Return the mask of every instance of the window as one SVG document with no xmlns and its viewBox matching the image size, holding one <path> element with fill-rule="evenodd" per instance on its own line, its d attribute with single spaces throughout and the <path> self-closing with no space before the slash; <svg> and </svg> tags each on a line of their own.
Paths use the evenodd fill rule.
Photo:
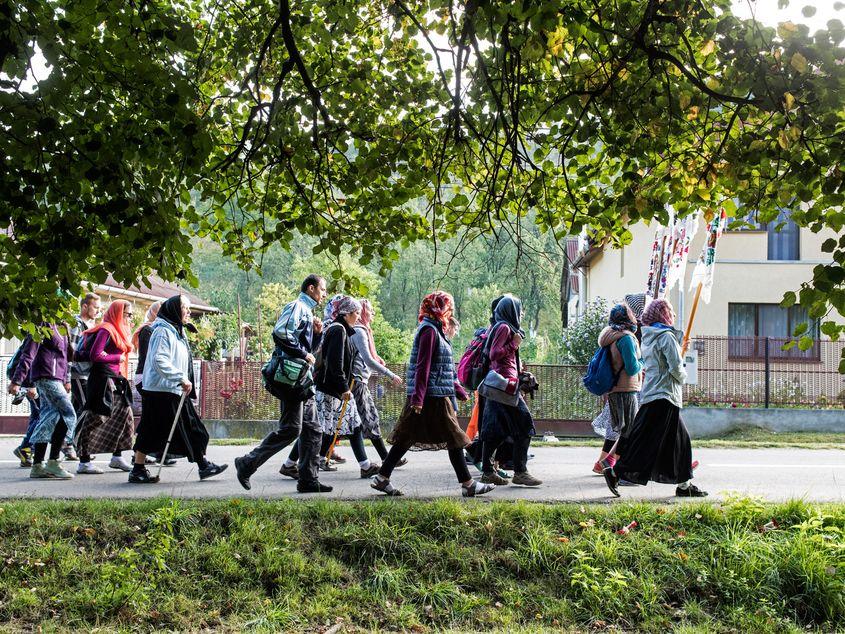
<svg viewBox="0 0 845 634">
<path fill-rule="evenodd" d="M 792 333 L 799 324 L 809 322 L 807 311 L 803 307 L 795 306 L 786 309 L 776 304 L 730 303 L 729 307 L 728 324 L 729 346 L 729 358 L 756 359 L 765 357 L 766 339 L 769 339 L 769 359 L 790 359 L 819 360 L 820 351 L 817 343 L 807 350 L 802 351 L 796 347 L 786 350 L 781 349 L 784 344 L 792 338 Z M 811 324 L 807 334 L 817 341 L 819 337 L 819 323 L 815 319 Z"/>
<path fill-rule="evenodd" d="M 739 231 L 756 232 L 765 231 L 767 235 L 767 259 L 771 261 L 795 261 L 800 260 L 800 233 L 799 228 L 793 220 L 787 210 L 781 210 L 777 218 L 771 222 L 759 222 L 757 211 L 745 212 L 741 210 L 737 212 L 736 219 L 744 221 L 747 225 L 735 230 Z"/>
</svg>

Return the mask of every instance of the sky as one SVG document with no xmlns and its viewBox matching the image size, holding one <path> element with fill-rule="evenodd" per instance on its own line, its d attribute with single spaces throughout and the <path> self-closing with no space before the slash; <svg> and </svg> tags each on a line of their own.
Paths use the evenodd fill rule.
<svg viewBox="0 0 845 634">
<path fill-rule="evenodd" d="M 827 21 L 835 18 L 845 22 L 845 6 L 840 11 L 834 8 L 839 0 L 790 0 L 786 8 L 778 9 L 779 0 L 734 0 L 733 5 L 734 14 L 743 18 L 755 17 L 758 21 L 768 26 L 775 26 L 780 22 L 790 21 L 808 25 L 811 33 L 826 27 Z M 816 14 L 808 18 L 802 14 L 802 9 L 809 5 L 816 9 Z"/>
</svg>

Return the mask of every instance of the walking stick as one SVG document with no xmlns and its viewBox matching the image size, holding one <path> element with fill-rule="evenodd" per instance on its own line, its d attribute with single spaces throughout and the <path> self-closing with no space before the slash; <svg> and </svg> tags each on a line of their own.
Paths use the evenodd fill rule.
<svg viewBox="0 0 845 634">
<path fill-rule="evenodd" d="M 343 418 L 350 399 L 347 398 L 343 400 L 337 424 L 335 430 L 333 440 L 328 450 L 326 457 L 326 463 L 328 464 L 330 458 L 334 451 L 338 438 L 340 428 L 342 424 Z M 355 382 L 353 378 L 349 387 L 350 392 Z"/>
<path fill-rule="evenodd" d="M 160 464 L 157 476 L 160 478 L 161 472 L 165 463 L 171 441 L 181 413 L 182 408 L 188 393 L 183 390 L 177 409 L 176 414 L 167 441 L 163 455 L 160 458 Z"/>
</svg>

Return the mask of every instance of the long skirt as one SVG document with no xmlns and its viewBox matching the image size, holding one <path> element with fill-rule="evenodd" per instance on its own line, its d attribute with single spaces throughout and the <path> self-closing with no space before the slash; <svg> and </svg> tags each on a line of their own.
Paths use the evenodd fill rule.
<svg viewBox="0 0 845 634">
<path fill-rule="evenodd" d="M 381 438 L 380 423 L 380 419 L 378 411 L 372 395 L 367 384 L 359 381 L 356 381 L 352 389 L 362 426 L 364 437 L 368 439 Z"/>
<path fill-rule="evenodd" d="M 343 400 L 321 392 L 317 390 L 315 398 L 318 419 L 323 430 L 323 434 L 334 435 L 337 430 L 343 404 Z M 354 395 L 345 409 L 338 433 L 339 436 L 347 436 L 352 434 L 362 425 Z"/>
<path fill-rule="evenodd" d="M 93 455 L 103 453 L 114 453 L 131 449 L 134 424 L 134 419 L 131 407 L 122 398 L 115 398 L 111 413 L 107 416 L 96 414 L 90 410 L 84 410 L 79 420 L 75 442 L 80 455 Z"/>
<path fill-rule="evenodd" d="M 639 484 L 645 484 L 650 480 L 660 483 L 675 484 L 685 482 L 692 478 L 690 437 L 680 416 L 680 409 L 666 399 L 657 399 L 641 406 L 628 433 L 623 434 L 618 449 L 620 457 L 613 469 L 620 478 Z"/>
<path fill-rule="evenodd" d="M 455 409 L 449 397 L 426 396 L 420 413 L 418 415 L 412 408 L 408 397 L 395 427 L 387 439 L 390 444 L 422 450 L 435 450 L 463 448 L 470 444 L 471 440 L 460 428 Z"/>
<path fill-rule="evenodd" d="M 180 396 L 169 392 L 155 392 L 143 390 L 142 395 L 142 413 L 134 448 L 142 453 L 162 455 L 178 408 Z M 209 435 L 190 398 L 186 398 L 168 451 L 168 455 L 184 455 L 192 462 L 196 462 L 205 455 L 209 439 Z"/>
<path fill-rule="evenodd" d="M 480 438 L 484 441 L 500 441 L 508 437 L 515 440 L 529 438 L 535 434 L 535 429 L 533 419 L 523 398 L 520 398 L 516 406 L 507 405 L 488 398 L 485 402 L 482 418 Z"/>
</svg>

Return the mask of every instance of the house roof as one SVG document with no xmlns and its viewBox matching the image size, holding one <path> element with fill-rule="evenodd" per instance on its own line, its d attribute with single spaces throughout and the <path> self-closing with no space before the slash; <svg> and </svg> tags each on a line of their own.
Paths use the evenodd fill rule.
<svg viewBox="0 0 845 634">
<path fill-rule="evenodd" d="M 187 296 L 191 302 L 192 311 L 203 313 L 215 313 L 220 312 L 218 308 L 211 305 L 205 300 L 173 283 L 166 281 L 155 275 L 149 275 L 149 285 L 141 283 L 127 286 L 116 281 L 110 274 L 104 283 L 95 286 L 95 291 L 100 293 L 125 294 L 130 297 L 146 300 L 150 302 L 164 300 L 174 295 L 179 294 Z"/>
</svg>

